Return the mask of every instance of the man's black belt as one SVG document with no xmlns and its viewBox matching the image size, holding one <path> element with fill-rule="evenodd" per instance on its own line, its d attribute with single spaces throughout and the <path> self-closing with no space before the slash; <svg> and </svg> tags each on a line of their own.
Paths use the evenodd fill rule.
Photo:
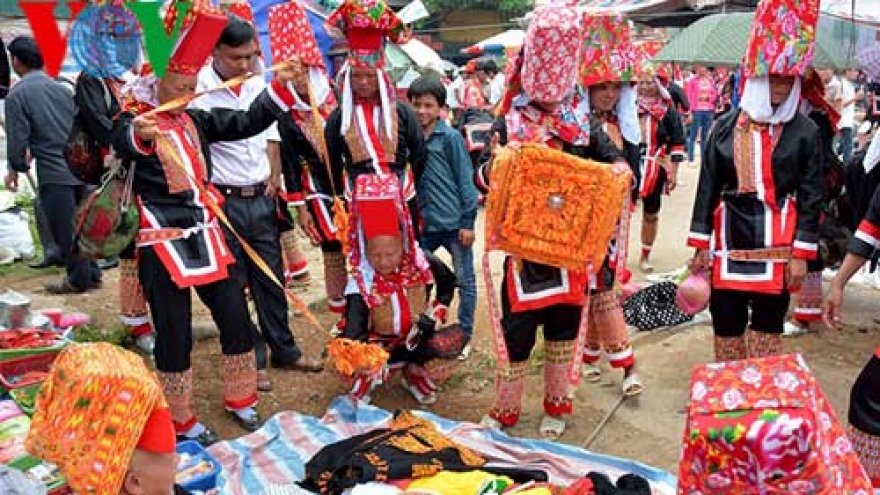
<svg viewBox="0 0 880 495">
<path fill-rule="evenodd" d="M 260 184 L 248 186 L 233 186 L 216 184 L 215 186 L 220 192 L 226 196 L 237 196 L 243 198 L 251 198 L 264 195 L 266 190 L 266 184 Z"/>
</svg>

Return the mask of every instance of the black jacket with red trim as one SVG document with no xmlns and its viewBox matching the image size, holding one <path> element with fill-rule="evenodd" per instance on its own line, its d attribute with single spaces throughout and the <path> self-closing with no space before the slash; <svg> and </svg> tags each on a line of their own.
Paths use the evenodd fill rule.
<svg viewBox="0 0 880 495">
<path fill-rule="evenodd" d="M 191 118 L 197 131 L 208 177 L 212 175 L 210 144 L 219 141 L 233 141 L 249 138 L 267 129 L 281 115 L 281 110 L 264 91 L 251 105 L 247 111 L 216 108 L 209 111 L 188 108 L 186 112 Z M 118 156 L 124 160 L 136 160 L 135 175 L 133 187 L 135 194 L 146 200 L 167 206 L 184 205 L 192 198 L 189 192 L 170 195 L 163 166 L 152 148 L 152 143 L 145 143 L 134 137 L 132 124 L 135 114 L 128 112 L 124 112 L 115 119 L 111 143 Z"/>
<path fill-rule="evenodd" d="M 315 148 L 288 112 L 278 118 L 278 131 L 281 138 L 281 151 L 282 167 L 285 183 L 285 188 L 289 195 L 292 202 L 300 202 L 305 200 L 304 194 L 303 173 L 307 166 L 314 183 L 317 192 L 331 197 L 335 186 L 337 194 L 341 195 L 344 190 L 342 169 L 334 170 L 333 183 L 331 184 L 328 172 L 328 166 L 324 164 Z"/>
<path fill-rule="evenodd" d="M 864 217 L 860 223 L 849 244 L 848 252 L 855 255 L 865 258 L 870 258 L 874 253 L 880 244 L 880 188 L 877 188 L 874 193 Z"/>
<path fill-rule="evenodd" d="M 684 161 L 686 156 L 685 149 L 687 139 L 684 133 L 684 129 L 679 112 L 676 109 L 674 105 L 670 105 L 665 114 L 658 124 L 652 141 L 657 149 L 662 148 L 664 156 L 669 156 L 671 161 L 676 163 Z M 645 135 L 641 138 L 645 141 Z"/>
<path fill-rule="evenodd" d="M 398 119 L 398 139 L 394 162 L 389 164 L 389 169 L 401 176 L 406 169 L 407 165 L 411 167 L 416 185 L 424 170 L 427 160 L 427 151 L 424 134 L 413 110 L 408 105 L 396 101 L 396 107 Z M 353 184 L 356 177 L 366 173 L 375 173 L 372 164 L 367 161 L 353 163 L 352 157 L 341 131 L 342 110 L 337 108 L 328 116 L 325 132 L 325 136 L 332 169 L 335 176 L 342 176 L 343 171 L 347 173 L 348 179 Z"/>
<path fill-rule="evenodd" d="M 817 126 L 807 117 L 798 112 L 793 119 L 783 126 L 782 133 L 772 157 L 773 180 L 775 185 L 775 196 L 780 203 L 788 196 L 795 196 L 797 203 L 797 223 L 795 235 L 795 244 L 814 248 L 810 249 L 793 249 L 793 256 L 802 259 L 814 259 L 816 254 L 823 191 L 821 153 Z M 724 194 L 737 192 L 738 182 L 733 155 L 734 130 L 741 112 L 737 110 L 725 115 L 715 123 L 705 147 L 698 187 L 693 210 L 688 246 L 700 249 L 709 249 L 714 226 L 714 214 Z"/>
</svg>

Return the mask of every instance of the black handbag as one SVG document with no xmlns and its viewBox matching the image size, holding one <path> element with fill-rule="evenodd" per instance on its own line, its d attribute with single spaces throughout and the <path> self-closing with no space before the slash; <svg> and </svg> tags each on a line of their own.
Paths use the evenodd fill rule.
<svg viewBox="0 0 880 495">
<path fill-rule="evenodd" d="M 648 286 L 632 294 L 623 304 L 623 310 L 626 323 L 643 331 L 651 330 L 662 327 L 678 325 L 692 320 L 694 316 L 683 312 L 676 304 L 676 297 L 677 285 L 670 281 L 666 281 Z"/>
</svg>

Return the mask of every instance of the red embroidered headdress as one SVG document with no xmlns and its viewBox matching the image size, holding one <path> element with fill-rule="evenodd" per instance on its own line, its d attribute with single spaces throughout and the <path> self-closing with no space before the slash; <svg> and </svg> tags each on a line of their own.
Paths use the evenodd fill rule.
<svg viewBox="0 0 880 495">
<path fill-rule="evenodd" d="M 587 14 L 584 21 L 584 29 L 587 34 L 585 38 L 583 55 L 580 64 L 579 84 L 585 88 L 605 82 L 634 82 L 637 62 L 633 45 L 630 36 L 630 25 L 622 16 L 594 15 Z"/>
<path fill-rule="evenodd" d="M 819 0 L 761 0 L 758 4 L 743 66 L 743 74 L 747 79 L 771 74 L 784 75 L 803 76 L 813 60 L 815 35 L 819 12 Z"/>
<path fill-rule="evenodd" d="M 387 39 L 395 43 L 402 43 L 408 40 L 409 35 L 405 25 L 387 5 L 383 0 L 344 0 L 340 6 L 328 17 L 326 24 L 331 27 L 339 28 L 348 40 L 349 56 L 349 62 L 351 66 L 383 68 L 384 64 L 384 47 Z"/>
<path fill-rule="evenodd" d="M 296 0 L 268 8 L 268 28 L 271 42 L 272 58 L 276 63 L 285 60 L 290 60 L 298 56 L 305 66 L 325 68 L 325 63 L 305 10 Z"/>
<path fill-rule="evenodd" d="M 177 3 L 173 2 L 166 13 L 164 21 L 167 33 L 171 33 L 176 23 L 181 22 L 180 33 L 169 60 L 166 71 L 187 75 L 196 75 L 208 60 L 228 20 L 226 14 L 213 7 L 206 1 L 197 1 L 189 7 L 182 21 L 178 20 L 179 13 Z"/>
</svg>

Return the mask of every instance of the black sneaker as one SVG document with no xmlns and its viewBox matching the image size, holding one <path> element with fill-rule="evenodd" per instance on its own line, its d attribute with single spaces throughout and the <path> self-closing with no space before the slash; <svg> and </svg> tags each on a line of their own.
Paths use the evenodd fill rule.
<svg viewBox="0 0 880 495">
<path fill-rule="evenodd" d="M 208 447 L 220 441 L 220 438 L 211 430 L 207 428 L 198 436 L 192 438 L 184 435 L 177 435 L 177 442 L 188 441 L 195 441 L 204 447 Z"/>
<path fill-rule="evenodd" d="M 243 418 L 233 411 L 227 411 L 228 413 L 241 428 L 249 432 L 253 432 L 258 430 L 263 425 L 263 421 L 259 414 L 255 410 L 254 414 L 247 418 Z"/>
</svg>

